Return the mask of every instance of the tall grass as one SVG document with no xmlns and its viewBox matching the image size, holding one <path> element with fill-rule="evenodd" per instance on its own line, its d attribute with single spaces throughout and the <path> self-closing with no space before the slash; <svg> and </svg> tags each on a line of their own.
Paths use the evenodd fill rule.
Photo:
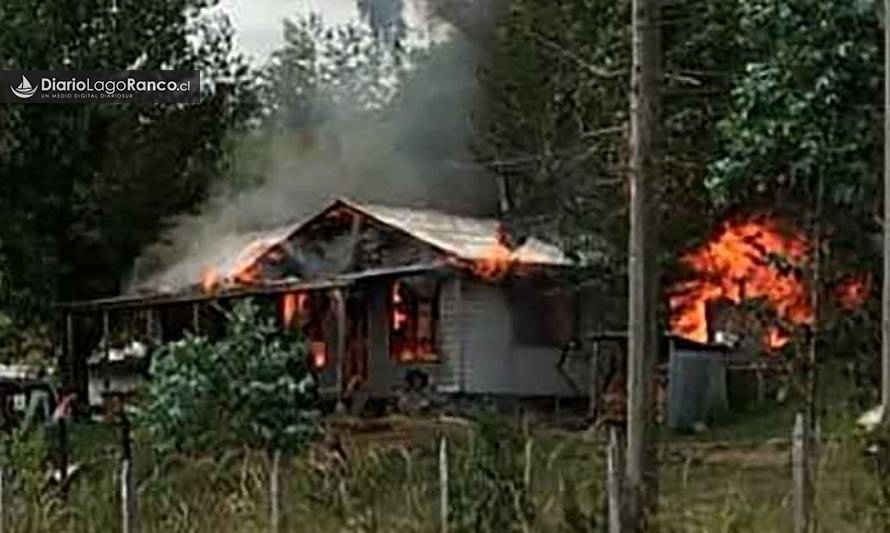
<svg viewBox="0 0 890 533">
<path fill-rule="evenodd" d="M 588 533 L 602 530 L 602 443 L 575 434 L 550 431 L 527 432 L 489 421 L 467 429 L 441 428 L 421 436 L 383 444 L 371 438 L 340 434 L 305 454 L 287 460 L 282 472 L 283 530 L 311 533 L 440 532 L 437 437 L 444 434 L 449 438 L 451 532 L 460 533 Z M 712 450 L 684 442 L 667 444 L 663 454 L 659 507 L 653 521 L 660 532 L 785 532 L 790 530 L 790 471 L 787 448 L 774 444 Z M 145 441 L 136 447 L 139 525 L 142 532 L 234 533 L 267 531 L 269 456 L 248 450 L 228 450 L 201 456 L 156 456 Z M 118 455 L 115 446 L 98 446 L 78 459 L 88 459 L 84 469 L 71 485 L 66 497 L 44 487 L 37 451 L 39 443 L 23 445 L 14 461 L 18 475 L 7 499 L 10 504 L 7 532 L 118 532 Z M 836 435 L 820 449 L 817 472 L 817 516 L 822 532 L 888 532 L 885 492 L 858 438 Z"/>
</svg>

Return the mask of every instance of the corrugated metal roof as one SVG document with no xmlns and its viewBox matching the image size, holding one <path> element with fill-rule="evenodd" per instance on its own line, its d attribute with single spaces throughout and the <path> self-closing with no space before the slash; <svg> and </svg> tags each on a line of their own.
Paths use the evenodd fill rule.
<svg viewBox="0 0 890 533">
<path fill-rule="evenodd" d="M 413 208 L 365 204 L 342 199 L 340 202 L 379 221 L 409 234 L 461 259 L 472 261 L 487 259 L 499 245 L 498 236 L 500 221 L 494 218 L 480 218 L 454 215 L 438 211 Z M 573 264 L 568 256 L 558 247 L 533 237 L 526 240 L 524 244 L 513 252 L 512 258 L 518 262 L 543 265 L 567 266 Z"/>
<path fill-rule="evenodd" d="M 203 261 L 185 261 L 152 278 L 143 287 L 137 287 L 137 291 L 153 291 L 175 292 L 200 283 L 204 274 L 211 270 L 223 281 L 237 276 L 239 271 L 249 266 L 271 248 L 296 234 L 322 214 L 338 207 L 345 207 L 427 243 L 458 259 L 469 261 L 479 261 L 490 257 L 498 246 L 498 220 L 494 218 L 481 218 L 455 215 L 428 209 L 367 204 L 342 198 L 335 201 L 309 219 L 266 230 L 235 234 L 206 245 L 213 246 L 213 250 L 206 250 Z M 526 240 L 521 247 L 513 251 L 511 259 L 517 262 L 545 266 L 568 266 L 573 264 L 569 257 L 558 247 L 533 237 Z"/>
<path fill-rule="evenodd" d="M 499 219 L 472 217 L 451 214 L 436 210 L 362 203 L 341 197 L 320 212 L 324 213 L 339 206 L 344 206 L 427 243 L 459 259 L 470 261 L 479 261 L 490 257 L 499 244 L 498 237 Z M 220 250 L 215 260 L 209 263 L 223 276 L 234 276 L 238 267 L 243 267 L 260 258 L 265 251 L 291 237 L 312 222 L 318 215 L 301 222 L 284 225 L 270 230 L 253 232 L 235 236 L 220 245 Z M 526 240 L 521 247 L 513 251 L 512 259 L 521 263 L 549 266 L 568 266 L 573 263 L 559 247 L 533 237 Z"/>
</svg>

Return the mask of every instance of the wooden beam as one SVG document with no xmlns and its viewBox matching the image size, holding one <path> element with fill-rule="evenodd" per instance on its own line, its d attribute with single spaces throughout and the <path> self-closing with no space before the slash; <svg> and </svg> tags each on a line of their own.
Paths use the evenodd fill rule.
<svg viewBox="0 0 890 533">
<path fill-rule="evenodd" d="M 336 354 L 336 372 L 338 396 L 342 401 L 344 390 L 344 368 L 346 353 L 347 334 L 346 321 L 346 305 L 344 293 L 342 289 L 338 288 L 332 291 L 332 298 L 334 305 L 336 336 L 335 346 Z"/>
<path fill-rule="evenodd" d="M 67 374 L 67 378 L 72 382 L 64 384 L 66 386 L 71 386 L 76 379 L 75 373 L 74 338 L 73 314 L 69 312 L 65 314 L 64 341 L 64 351 L 65 351 L 63 371 Z"/>
<path fill-rule="evenodd" d="M 103 374 L 104 372 L 103 388 L 104 392 L 108 392 L 110 388 L 110 377 L 108 374 L 108 368 L 110 361 L 110 319 L 108 310 L 104 310 L 102 314 L 102 336 L 101 345 L 103 352 L 104 365 Z"/>
<path fill-rule="evenodd" d="M 192 302 L 192 326 L 193 332 L 196 336 L 201 334 L 200 321 L 200 302 Z"/>
</svg>

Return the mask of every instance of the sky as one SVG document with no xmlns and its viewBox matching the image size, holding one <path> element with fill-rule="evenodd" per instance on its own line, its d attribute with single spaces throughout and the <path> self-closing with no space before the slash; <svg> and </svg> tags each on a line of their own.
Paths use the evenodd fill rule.
<svg viewBox="0 0 890 533">
<path fill-rule="evenodd" d="M 321 14 L 325 21 L 334 24 L 341 23 L 358 18 L 355 0 L 221 0 L 220 9 L 228 13 L 236 32 L 236 42 L 240 49 L 260 62 L 282 43 L 282 19 L 304 15 L 314 12 Z"/>
<path fill-rule="evenodd" d="M 252 56 L 253 60 L 261 63 L 283 42 L 282 33 L 282 19 L 303 16 L 313 12 L 320 14 L 326 23 L 337 24 L 359 19 L 355 0 L 221 0 L 219 8 L 228 14 L 236 32 L 236 44 L 242 52 Z M 405 5 L 405 18 L 408 25 L 417 29 L 418 21 L 425 18 L 418 6 L 423 2 L 407 1 Z M 429 31 L 425 26 L 422 30 Z"/>
</svg>

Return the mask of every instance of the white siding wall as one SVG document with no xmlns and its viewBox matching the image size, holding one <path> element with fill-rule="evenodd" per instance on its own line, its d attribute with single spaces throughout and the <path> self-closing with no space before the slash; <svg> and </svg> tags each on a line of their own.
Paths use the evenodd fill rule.
<svg viewBox="0 0 890 533">
<path fill-rule="evenodd" d="M 578 356 L 570 358 L 566 368 L 581 391 L 576 394 L 556 367 L 560 354 L 560 347 L 523 346 L 515 341 L 512 317 L 504 289 L 499 286 L 468 279 L 452 278 L 444 281 L 440 300 L 439 343 L 442 353 L 442 362 L 438 364 L 399 364 L 389 359 L 386 302 L 389 292 L 382 287 L 369 300 L 369 376 L 371 396 L 390 397 L 396 388 L 405 384 L 405 373 L 413 368 L 427 372 L 434 387 L 440 392 L 455 393 L 528 396 L 557 396 L 568 397 L 587 393 L 588 367 L 586 360 Z"/>
<path fill-rule="evenodd" d="M 560 346 L 547 347 L 519 345 L 515 340 L 512 317 L 504 289 L 499 286 L 472 280 L 464 280 L 462 294 L 462 313 L 465 371 L 465 392 L 476 394 L 497 394 L 527 396 L 572 396 L 585 394 L 588 377 L 588 365 L 585 359 L 578 356 L 570 358 L 566 368 L 581 391 L 576 394 L 556 367 L 560 356 Z"/>
<path fill-rule="evenodd" d="M 460 380 L 460 321 L 454 318 L 459 307 L 460 291 L 460 279 L 444 279 L 440 298 L 439 343 L 442 354 L 442 362 L 433 364 L 401 364 L 394 361 L 389 357 L 387 300 L 390 291 L 382 284 L 375 284 L 369 299 L 368 311 L 369 339 L 369 370 L 370 392 L 373 397 L 391 397 L 396 388 L 405 385 L 405 374 L 412 369 L 418 369 L 429 374 L 432 387 L 444 392 L 458 392 Z"/>
</svg>

